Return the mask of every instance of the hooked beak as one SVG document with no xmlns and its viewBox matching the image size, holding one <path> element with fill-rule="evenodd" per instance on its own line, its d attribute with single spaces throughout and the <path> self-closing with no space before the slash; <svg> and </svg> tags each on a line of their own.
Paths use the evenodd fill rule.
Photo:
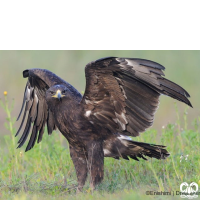
<svg viewBox="0 0 200 200">
<path fill-rule="evenodd" d="M 57 90 L 55 95 L 54 95 L 51 97 L 58 98 L 60 101 L 62 97 L 66 95 L 62 95 L 60 90 Z"/>
</svg>

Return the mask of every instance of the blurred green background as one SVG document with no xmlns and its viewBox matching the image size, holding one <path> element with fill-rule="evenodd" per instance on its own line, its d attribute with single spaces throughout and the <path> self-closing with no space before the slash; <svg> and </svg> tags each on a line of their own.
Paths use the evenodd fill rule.
<svg viewBox="0 0 200 200">
<path fill-rule="evenodd" d="M 110 56 L 127 57 L 148 59 L 159 63 L 166 67 L 165 73 L 166 77 L 180 85 L 188 91 L 191 96 L 190 100 L 194 108 L 189 108 L 188 110 L 189 128 L 191 125 L 193 120 L 200 115 L 200 51 L 127 51 L 121 50 L 117 51 L 0 51 L 0 98 L 3 98 L 3 92 L 8 91 L 8 98 L 10 101 L 14 98 L 15 102 L 12 116 L 17 116 L 21 106 L 25 84 L 26 84 L 26 80 L 22 76 L 22 70 L 30 68 L 44 68 L 50 70 L 71 84 L 81 92 L 85 90 L 85 80 L 84 67 L 89 62 L 100 58 Z M 162 126 L 166 126 L 169 122 L 174 123 L 176 120 L 176 114 L 174 106 L 174 100 L 165 96 L 161 96 L 160 101 L 160 106 L 156 114 L 154 124 L 152 128 L 155 128 L 160 131 Z M 9 133 L 4 127 L 4 124 L 6 116 L 1 107 L 0 110 L 0 135 Z M 186 105 L 178 101 L 178 107 L 181 117 L 184 112 Z M 20 122 L 17 122 L 15 127 L 17 128 Z"/>
</svg>

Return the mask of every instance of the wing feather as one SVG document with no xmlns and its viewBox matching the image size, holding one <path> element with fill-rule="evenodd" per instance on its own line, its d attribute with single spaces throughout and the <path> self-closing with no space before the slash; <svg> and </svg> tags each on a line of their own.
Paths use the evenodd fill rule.
<svg viewBox="0 0 200 200">
<path fill-rule="evenodd" d="M 27 122 L 23 133 L 19 141 L 18 142 L 19 144 L 17 148 L 19 148 L 23 145 L 27 138 L 31 128 L 31 118 L 32 117 L 28 116 Z"/>
<path fill-rule="evenodd" d="M 34 146 L 37 136 L 37 130 L 38 132 L 37 127 L 35 123 L 32 129 L 32 133 L 27 146 L 25 152 L 29 150 Z"/>
<path fill-rule="evenodd" d="M 136 136 L 138 135 L 153 124 L 154 116 L 159 104 L 160 93 L 166 95 L 183 102 L 192 107 L 191 103 L 188 99 L 189 95 L 188 92 L 178 85 L 164 78 L 163 70 L 165 69 L 163 66 L 155 62 L 149 60 L 129 58 L 123 58 L 109 57 L 107 58 L 103 58 L 90 63 L 85 67 L 86 81 L 86 88 L 81 103 L 83 107 L 83 114 L 89 111 L 90 115 L 83 115 L 92 123 L 107 127 L 112 132 L 121 132 L 124 134 L 131 136 Z"/>
<path fill-rule="evenodd" d="M 45 93 L 48 88 L 56 84 L 63 84 L 67 83 L 51 72 L 47 70 L 41 69 L 32 69 L 28 70 L 25 70 L 23 73 L 24 78 L 28 78 L 28 80 L 25 88 L 24 97 L 21 110 L 18 118 L 19 120 L 24 108 L 24 113 L 23 116 L 22 121 L 16 135 L 17 136 L 21 130 L 25 122 L 26 117 L 28 114 L 25 127 L 21 137 L 18 142 L 18 149 L 24 144 L 27 139 L 31 129 L 31 126 L 33 123 L 31 135 L 27 146 L 26 151 L 30 150 L 34 145 L 38 136 L 38 144 L 42 139 L 44 133 L 46 122 L 48 127 L 48 134 L 52 134 L 52 131 L 56 129 L 55 123 L 52 115 L 47 105 L 45 98 Z M 25 105 L 25 110 L 24 107 Z"/>
<path fill-rule="evenodd" d="M 28 97 L 31 95 L 29 94 L 30 92 L 29 88 L 27 91 L 28 83 L 29 82 L 27 82 L 24 93 L 24 96 L 21 109 L 19 114 L 17 120 L 18 121 L 22 113 L 24 106 L 26 103 L 28 99 Z"/>
</svg>

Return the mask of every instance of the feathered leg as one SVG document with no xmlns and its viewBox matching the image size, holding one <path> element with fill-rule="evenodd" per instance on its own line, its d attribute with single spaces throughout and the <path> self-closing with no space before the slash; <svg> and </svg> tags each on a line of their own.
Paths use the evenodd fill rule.
<svg viewBox="0 0 200 200">
<path fill-rule="evenodd" d="M 87 155 L 85 155 L 85 152 L 83 148 L 83 150 L 77 149 L 76 149 L 72 146 L 70 144 L 70 155 L 72 159 L 73 163 L 75 167 L 77 177 L 78 181 L 78 187 L 77 192 L 83 191 L 82 190 L 82 189 L 85 183 L 87 176 L 88 171 L 87 160 Z"/>
<path fill-rule="evenodd" d="M 103 146 L 102 141 L 94 141 L 88 144 L 88 146 L 87 151 L 88 149 L 88 168 L 90 176 L 90 187 L 94 190 L 96 185 L 100 183 L 103 179 L 104 173 L 104 159 Z"/>
</svg>

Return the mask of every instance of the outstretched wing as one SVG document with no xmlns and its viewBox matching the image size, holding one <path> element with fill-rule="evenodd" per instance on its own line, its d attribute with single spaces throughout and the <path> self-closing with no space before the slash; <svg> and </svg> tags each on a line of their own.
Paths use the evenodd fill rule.
<svg viewBox="0 0 200 200">
<path fill-rule="evenodd" d="M 44 134 L 45 125 L 47 122 L 48 134 L 51 134 L 56 128 L 53 116 L 47 105 L 45 98 L 45 93 L 48 88 L 56 84 L 60 84 L 64 82 L 63 80 L 51 72 L 47 70 L 43 69 L 31 69 L 23 71 L 23 77 L 25 78 L 29 77 L 25 88 L 24 97 L 21 110 L 17 120 L 19 119 L 22 113 L 24 107 L 25 107 L 23 116 L 21 124 L 16 134 L 16 136 L 18 135 L 23 126 L 24 122 L 26 123 L 22 136 L 18 142 L 19 143 L 18 148 L 20 148 L 25 142 L 28 136 L 31 129 L 31 124 L 33 124 L 32 131 L 29 142 L 26 148 L 26 151 L 30 150 L 34 145 L 38 136 L 38 144 L 42 140 L 43 132 Z M 28 116 L 26 122 L 25 121 L 27 114 Z M 39 137 L 38 135 L 39 132 Z"/>
<path fill-rule="evenodd" d="M 130 58 L 124 58 L 108 57 L 90 63 L 85 67 L 86 81 L 86 90 L 81 103 L 84 109 L 84 116 L 93 124 L 97 124 L 106 127 L 113 132 L 119 132 L 129 136 L 138 136 L 140 131 L 142 132 L 153 124 L 154 116 L 155 112 L 158 107 L 160 94 L 166 95 L 183 102 L 192 107 L 190 102 L 187 97 L 190 97 L 188 93 L 180 86 L 164 78 L 163 70 L 165 69 L 163 66 L 155 62 L 147 60 Z"/>
</svg>

